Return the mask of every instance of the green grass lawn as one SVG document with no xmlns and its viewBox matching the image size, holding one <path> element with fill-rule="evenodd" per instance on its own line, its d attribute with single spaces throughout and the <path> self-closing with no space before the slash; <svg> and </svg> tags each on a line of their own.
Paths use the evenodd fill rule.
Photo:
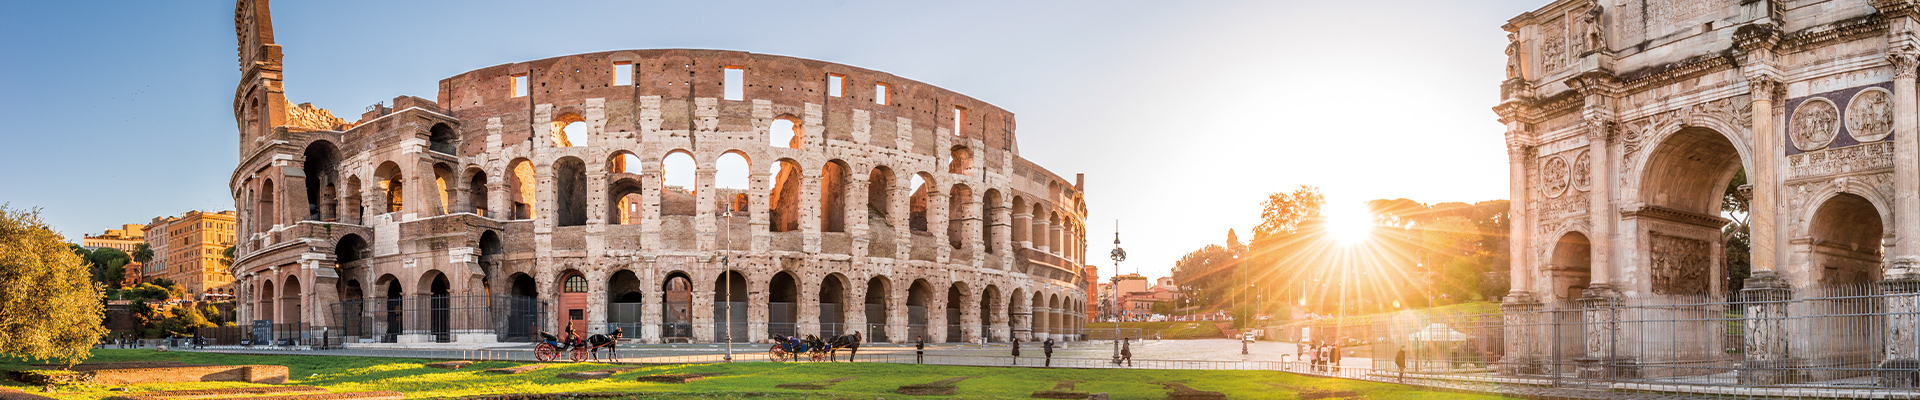
<svg viewBox="0 0 1920 400">
<path fill-rule="evenodd" d="M 485 374 L 481 370 L 527 364 L 516 362 L 479 362 L 458 371 L 424 367 L 435 360 L 322 356 L 259 356 L 142 350 L 96 349 L 93 362 L 130 361 L 175 361 L 211 364 L 267 364 L 288 366 L 293 385 L 319 386 L 334 392 L 392 390 L 406 393 L 409 398 L 444 398 L 497 394 L 575 392 L 631 392 L 636 399 L 699 396 L 710 398 L 902 398 L 893 390 L 902 385 L 926 383 L 959 376 L 978 377 L 960 382 L 957 398 L 1027 398 L 1032 392 L 1051 389 L 1058 380 L 1079 380 L 1077 391 L 1110 393 L 1114 399 L 1164 399 L 1166 390 L 1153 382 L 1181 382 L 1194 389 L 1221 392 L 1232 398 L 1290 399 L 1307 390 L 1351 390 L 1369 399 L 1492 399 L 1497 397 L 1424 391 L 1412 386 L 1302 376 L 1268 371 L 1107 370 L 972 367 L 867 363 L 750 363 L 647 366 L 600 380 L 579 381 L 555 377 L 563 373 L 612 368 L 610 364 L 566 363 L 519 375 Z M 66 400 L 94 399 L 123 393 L 101 385 L 70 385 L 48 394 L 9 380 L 4 385 Z M 636 376 L 680 373 L 718 373 L 722 375 L 687 384 L 636 383 Z M 249 386 L 253 384 L 221 382 L 130 386 L 131 391 L 195 389 Z M 781 383 L 819 381 L 844 377 L 857 377 L 819 391 L 774 388 Z M 0 362 L 0 369 L 14 370 L 30 368 L 24 361 Z"/>
</svg>

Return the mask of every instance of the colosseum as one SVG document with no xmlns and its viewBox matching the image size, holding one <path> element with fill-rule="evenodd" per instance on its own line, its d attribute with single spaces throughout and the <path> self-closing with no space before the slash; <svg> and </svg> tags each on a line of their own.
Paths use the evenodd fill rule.
<svg viewBox="0 0 1920 400">
<path fill-rule="evenodd" d="M 442 79 L 436 100 L 402 95 L 349 121 L 309 104 L 290 104 L 283 91 L 282 49 L 275 42 L 267 0 L 239 0 L 235 15 L 241 77 L 233 105 L 239 136 L 239 162 L 229 181 L 241 223 L 235 263 L 240 321 L 270 321 L 279 332 L 343 343 L 479 343 L 530 340 L 536 331 L 607 332 L 617 327 L 641 342 L 767 341 L 770 335 L 863 333 L 870 342 L 977 342 L 1076 338 L 1085 318 L 1085 211 L 1083 176 L 1061 177 L 1018 155 L 1013 113 L 958 93 L 878 71 L 806 59 L 731 51 L 678 49 L 610 51 L 496 65 Z"/>
</svg>

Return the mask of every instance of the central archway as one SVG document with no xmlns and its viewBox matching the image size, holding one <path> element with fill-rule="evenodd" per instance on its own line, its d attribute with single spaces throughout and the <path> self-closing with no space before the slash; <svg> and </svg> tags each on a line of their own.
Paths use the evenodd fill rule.
<svg viewBox="0 0 1920 400">
<path fill-rule="evenodd" d="M 738 343 L 747 342 L 750 335 L 748 328 L 749 302 L 749 288 L 745 277 L 738 271 L 730 270 L 716 278 L 713 295 L 714 337 L 716 342 L 732 341 Z"/>
<path fill-rule="evenodd" d="M 848 300 L 844 277 L 837 273 L 825 275 L 821 283 L 818 295 L 819 321 L 820 326 L 819 333 L 822 337 L 831 337 L 845 334 L 849 330 L 845 326 L 845 318 L 847 311 Z"/>
<path fill-rule="evenodd" d="M 792 274 L 783 271 L 775 274 L 769 283 L 768 289 L 769 297 L 769 332 L 776 335 L 793 336 L 798 334 L 797 324 L 798 286 Z"/>
</svg>

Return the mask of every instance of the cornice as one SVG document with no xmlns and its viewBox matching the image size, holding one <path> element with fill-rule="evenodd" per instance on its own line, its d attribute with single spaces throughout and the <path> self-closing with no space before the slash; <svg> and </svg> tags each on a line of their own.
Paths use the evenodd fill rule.
<svg viewBox="0 0 1920 400">
<path fill-rule="evenodd" d="M 1625 90 L 1634 91 L 1649 87 L 1660 86 L 1710 73 L 1728 70 L 1737 67 L 1737 63 L 1730 51 L 1706 54 L 1665 64 L 1638 69 L 1620 74 L 1619 78 Z"/>
<path fill-rule="evenodd" d="M 1796 51 L 1800 49 L 1815 47 L 1833 42 L 1855 40 L 1884 34 L 1889 27 L 1889 17 L 1881 12 L 1812 27 L 1783 35 L 1778 46 L 1784 51 Z"/>
<path fill-rule="evenodd" d="M 1914 18 L 1920 18 L 1920 1 L 1912 0 L 1871 0 L 1870 5 L 1888 18 L 1897 18 L 1901 17 Z"/>
<path fill-rule="evenodd" d="M 1723 218 L 1699 213 L 1651 205 L 1646 205 L 1633 210 L 1626 210 L 1621 212 L 1622 218 L 1648 218 L 1696 226 L 1709 227 L 1717 229 L 1726 225 L 1729 221 Z"/>
</svg>

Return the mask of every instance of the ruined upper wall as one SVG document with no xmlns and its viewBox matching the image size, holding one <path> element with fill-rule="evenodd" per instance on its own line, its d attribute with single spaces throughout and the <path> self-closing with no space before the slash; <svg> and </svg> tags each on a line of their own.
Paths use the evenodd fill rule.
<svg viewBox="0 0 1920 400">
<path fill-rule="evenodd" d="M 658 120 L 645 120 L 637 110 L 610 110 L 606 132 L 639 132 L 649 123 L 661 130 L 692 130 L 697 122 L 689 99 L 704 98 L 724 99 L 724 73 L 729 66 L 744 69 L 744 98 L 739 101 L 720 100 L 718 131 L 746 131 L 752 129 L 752 100 L 770 100 L 776 115 L 787 114 L 802 118 L 807 104 L 823 105 L 824 131 L 806 133 L 844 141 L 855 141 L 855 129 L 868 129 L 866 144 L 897 149 L 895 124 L 901 117 L 912 121 L 912 138 L 930 138 L 935 128 L 953 128 L 953 108 L 966 109 L 960 137 L 980 140 L 991 152 L 1014 151 L 1014 114 L 984 102 L 949 90 L 883 72 L 808 59 L 734 51 L 677 49 L 614 51 L 573 55 L 487 67 L 441 80 L 438 103 L 462 121 L 481 121 L 500 116 L 503 142 L 527 139 L 534 130 L 530 120 L 531 109 L 540 104 L 551 104 L 557 110 L 584 106 L 588 99 L 604 99 L 611 108 L 616 102 L 637 109 L 642 99 L 657 96 L 662 102 Z M 615 64 L 633 64 L 632 85 L 615 86 Z M 510 76 L 527 75 L 528 96 L 512 97 Z M 934 140 L 914 140 L 916 154 L 936 155 L 947 150 L 930 148 Z M 830 75 L 842 76 L 842 97 L 830 97 L 827 87 Z M 888 84 L 890 94 L 886 105 L 875 104 L 875 83 Z M 462 129 L 465 137 L 483 132 L 481 124 L 470 124 Z M 870 126 L 859 127 L 855 112 L 863 112 Z"/>
</svg>

